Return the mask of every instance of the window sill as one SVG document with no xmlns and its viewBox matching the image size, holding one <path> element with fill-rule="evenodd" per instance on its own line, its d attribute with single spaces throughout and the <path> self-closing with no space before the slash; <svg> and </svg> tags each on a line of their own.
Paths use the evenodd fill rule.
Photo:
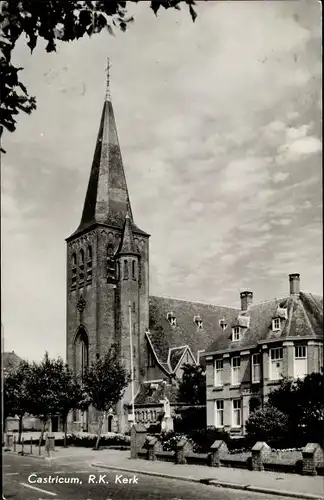
<svg viewBox="0 0 324 500">
<path fill-rule="evenodd" d="M 260 384 L 261 382 L 261 380 L 254 380 L 250 383 L 255 384 Z"/>
<path fill-rule="evenodd" d="M 213 386 L 213 390 L 215 391 L 219 391 L 223 390 L 224 386 L 223 385 L 219 386 L 221 385 L 217 386 Z"/>
<path fill-rule="evenodd" d="M 240 388 L 241 384 L 231 384 L 230 386 L 230 390 L 233 389 L 235 389 Z"/>
</svg>

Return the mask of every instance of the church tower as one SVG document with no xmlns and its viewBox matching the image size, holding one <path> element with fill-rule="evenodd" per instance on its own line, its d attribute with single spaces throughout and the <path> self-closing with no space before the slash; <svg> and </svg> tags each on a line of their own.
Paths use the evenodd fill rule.
<svg viewBox="0 0 324 500">
<path fill-rule="evenodd" d="M 67 246 L 67 361 L 74 371 L 78 372 L 104 354 L 112 344 L 117 345 L 119 358 L 130 374 L 131 371 L 131 343 L 133 351 L 133 372 L 135 393 L 145 374 L 145 333 L 148 327 L 149 247 L 149 235 L 137 227 L 134 221 L 125 176 L 110 93 L 108 72 L 107 87 L 88 185 L 80 224 L 75 232 L 66 239 Z M 127 426 L 127 414 L 126 405 L 131 403 L 131 388 L 127 387 L 123 400 L 117 407 L 115 413 L 108 418 L 104 430 L 125 430 Z M 95 431 L 95 412 L 90 409 L 87 415 L 74 411 L 70 425 L 76 430 Z"/>
</svg>

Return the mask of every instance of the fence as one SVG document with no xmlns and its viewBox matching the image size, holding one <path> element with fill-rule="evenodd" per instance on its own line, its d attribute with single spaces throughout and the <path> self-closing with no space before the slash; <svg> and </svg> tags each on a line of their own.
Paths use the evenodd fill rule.
<svg viewBox="0 0 324 500">
<path fill-rule="evenodd" d="M 258 471 L 266 470 L 280 472 L 293 473 L 297 473 L 305 475 L 324 475 L 324 452 L 322 447 L 316 443 L 310 443 L 302 449 L 300 460 L 285 461 L 279 460 L 277 454 L 264 442 L 258 442 L 252 447 L 250 455 L 240 459 L 236 459 L 230 454 L 225 442 L 219 439 L 213 443 L 208 453 L 194 453 L 190 442 L 185 437 L 177 443 L 174 451 L 163 451 L 163 446 L 157 437 L 148 435 L 147 431 L 144 425 L 140 424 L 134 424 L 131 430 L 131 458 L 140 459 L 170 461 L 176 464 L 186 464 L 207 465 L 213 467 L 217 467 L 224 466 L 236 468 L 243 468 Z"/>
<path fill-rule="evenodd" d="M 32 455 L 34 454 L 50 456 L 52 451 L 55 451 L 55 438 L 52 436 L 47 437 L 44 441 L 43 439 L 40 446 L 38 441 L 37 443 L 31 439 L 29 440 L 22 437 L 20 442 L 14 434 L 7 433 L 5 437 L 5 444 L 4 451 L 10 451 L 15 452 L 21 455 Z"/>
</svg>

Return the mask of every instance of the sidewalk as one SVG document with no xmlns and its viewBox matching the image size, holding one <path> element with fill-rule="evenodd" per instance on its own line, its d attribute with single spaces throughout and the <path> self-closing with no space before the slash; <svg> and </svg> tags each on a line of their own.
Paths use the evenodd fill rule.
<svg viewBox="0 0 324 500">
<path fill-rule="evenodd" d="M 62 465 L 64 461 L 82 461 L 92 466 L 138 474 L 145 474 L 156 476 L 196 482 L 200 482 L 214 486 L 258 492 L 270 495 L 278 495 L 312 500 L 317 499 L 324 500 L 324 478 L 320 476 L 314 477 L 271 472 L 260 472 L 222 467 L 218 468 L 196 465 L 176 465 L 170 462 L 156 461 L 149 461 L 141 459 L 130 459 L 130 451 L 104 450 L 95 451 L 90 449 L 74 447 L 65 448 L 57 448 L 52 455 L 52 460 Z M 46 458 L 38 457 L 35 454 L 35 458 Z"/>
</svg>

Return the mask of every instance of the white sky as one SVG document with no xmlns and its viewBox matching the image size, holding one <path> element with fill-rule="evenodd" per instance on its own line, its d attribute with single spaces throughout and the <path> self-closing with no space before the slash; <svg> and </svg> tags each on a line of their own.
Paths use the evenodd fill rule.
<svg viewBox="0 0 324 500">
<path fill-rule="evenodd" d="M 314 2 L 199 2 L 197 19 L 194 24 L 186 11 L 161 11 L 156 19 L 146 2 L 131 7 L 136 19 L 126 33 L 117 32 L 114 38 L 105 33 L 68 44 L 60 44 L 56 54 L 46 54 L 42 42 L 31 56 L 23 39 L 16 46 L 13 62 L 24 67 L 22 78 L 32 95 L 37 95 L 38 109 L 30 116 L 20 116 L 17 132 L 4 134 L 3 145 L 7 152 L 2 158 L 2 318 L 5 336 L 5 350 L 15 350 L 22 358 L 39 359 L 47 349 L 52 356 L 65 355 L 65 299 L 66 287 L 65 238 L 75 230 L 80 220 L 104 95 L 106 58 L 110 55 L 112 97 L 135 222 L 150 235 L 150 293 L 226 305 L 239 306 L 239 290 L 252 289 L 256 302 L 288 294 L 288 273 L 300 272 L 302 290 L 322 293 L 321 148 L 321 4 Z"/>
</svg>

